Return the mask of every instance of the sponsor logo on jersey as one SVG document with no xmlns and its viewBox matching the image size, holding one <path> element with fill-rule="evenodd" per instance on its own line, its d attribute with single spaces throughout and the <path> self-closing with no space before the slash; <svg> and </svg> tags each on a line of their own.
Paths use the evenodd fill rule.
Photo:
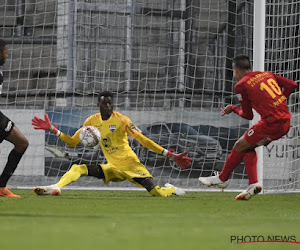
<svg viewBox="0 0 300 250">
<path fill-rule="evenodd" d="M 128 126 L 129 130 L 133 133 L 134 133 L 134 130 L 139 131 L 140 131 L 140 129 L 136 127 L 133 123 L 130 123 Z"/>
<path fill-rule="evenodd" d="M 109 137 L 105 138 L 102 138 L 102 143 L 105 148 L 107 148 L 111 146 L 112 145 L 111 141 Z"/>
<path fill-rule="evenodd" d="M 110 125 L 109 128 L 111 132 L 114 132 L 116 129 L 116 125 Z"/>
<path fill-rule="evenodd" d="M 7 133 L 8 132 L 11 130 L 12 126 L 12 122 L 10 120 L 7 124 L 6 128 L 4 129 Z"/>
</svg>

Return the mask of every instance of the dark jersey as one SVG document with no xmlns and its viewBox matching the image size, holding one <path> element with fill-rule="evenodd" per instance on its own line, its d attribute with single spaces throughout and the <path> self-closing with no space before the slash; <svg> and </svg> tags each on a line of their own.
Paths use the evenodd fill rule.
<svg viewBox="0 0 300 250">
<path fill-rule="evenodd" d="M 3 78 L 3 72 L 1 66 L 0 67 L 0 96 L 2 94 L 2 90 Z"/>
<path fill-rule="evenodd" d="M 0 143 L 9 135 L 12 130 L 14 126 L 14 123 L 0 111 Z M 3 75 L 3 72 L 1 66 L 0 67 L 0 96 L 2 92 Z"/>
<path fill-rule="evenodd" d="M 261 116 L 261 119 L 266 121 L 271 122 L 278 120 L 290 119 L 291 115 L 288 109 L 286 100 L 293 91 L 297 87 L 297 83 L 291 80 L 274 74 L 270 72 L 248 72 L 234 87 L 235 93 L 236 93 L 241 104 L 241 109 L 233 104 L 233 111 L 239 115 L 247 119 L 251 120 L 253 116 L 252 108 L 256 110 Z"/>
</svg>

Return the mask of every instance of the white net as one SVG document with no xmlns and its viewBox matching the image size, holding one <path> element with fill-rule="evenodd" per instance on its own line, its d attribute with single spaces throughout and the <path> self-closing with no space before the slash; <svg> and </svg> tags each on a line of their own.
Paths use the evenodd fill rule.
<svg viewBox="0 0 300 250">
<path fill-rule="evenodd" d="M 266 69 L 275 73 L 294 80 L 299 84 L 300 74 L 300 65 L 299 54 L 300 50 L 299 35 L 300 1 L 267 1 L 266 12 L 267 19 L 266 20 L 266 61 L 265 65 Z M 263 173 L 264 179 L 264 185 L 268 187 L 267 191 L 276 191 L 280 190 L 287 191 L 299 191 L 300 187 L 299 148 L 300 143 L 299 138 L 299 133 L 300 129 L 299 124 L 299 87 L 290 97 L 288 102 L 290 110 L 292 114 L 291 126 L 290 130 L 286 136 L 264 148 L 264 169 Z"/>
<path fill-rule="evenodd" d="M 72 135 L 88 116 L 99 111 L 97 107 L 97 93 L 107 89 L 114 93 L 116 110 L 130 117 L 133 122 L 140 127 L 144 134 L 166 148 L 173 148 L 179 152 L 187 150 L 194 159 L 191 168 L 182 170 L 164 158 L 147 150 L 134 141 L 130 141 L 133 149 L 160 185 L 169 182 L 187 188 L 204 188 L 198 182 L 198 176 L 210 176 L 214 170 L 220 171 L 234 143 L 248 127 L 249 122 L 234 115 L 220 117 L 220 108 L 229 103 L 237 103 L 232 91 L 234 82 L 232 78 L 231 61 L 234 55 L 243 53 L 252 56 L 253 18 L 253 3 L 245 0 L 234 1 L 156 0 L 147 1 L 137 0 L 91 1 L 63 0 L 54 1 L 36 0 L 22 0 L 8 1 L 0 0 L 0 34 L 8 43 L 10 54 L 4 69 L 4 88 L 0 104 L 1 110 L 13 120 L 29 140 L 30 146 L 9 184 L 13 186 L 28 186 L 53 184 L 75 163 L 100 163 L 105 162 L 100 149 L 69 148 L 55 137 L 41 131 L 34 131 L 29 122 L 34 115 L 42 117 L 46 111 L 62 132 Z M 295 58 L 299 49 L 297 34 L 299 35 L 299 1 L 290 1 L 283 18 L 279 4 L 267 4 L 267 35 L 266 68 L 294 79 L 299 75 L 299 58 Z M 279 178 L 269 177 L 272 188 L 286 188 L 286 180 L 292 180 L 293 186 L 289 184 L 288 189 L 294 188 L 299 189 L 299 173 L 296 168 L 298 157 L 283 159 L 284 171 Z M 242 189 L 248 184 L 242 163 L 233 174 L 230 189 Z M 101 180 L 83 177 L 71 186 L 80 188 L 87 187 L 103 187 Z M 2 143 L 0 156 L 3 163 L 11 147 L 8 143 Z M 298 93 L 291 98 L 290 105 L 294 114 L 298 112 Z M 110 186 L 134 186 L 128 182 L 108 184 Z M 287 147 L 289 154 L 297 155 L 297 147 Z M 266 168 L 277 161 L 272 155 L 272 161 L 265 160 Z M 289 139 L 288 145 L 296 145 L 297 136 Z M 295 114 L 294 118 L 295 132 L 298 124 Z M 277 19 L 283 21 L 278 27 Z"/>
</svg>

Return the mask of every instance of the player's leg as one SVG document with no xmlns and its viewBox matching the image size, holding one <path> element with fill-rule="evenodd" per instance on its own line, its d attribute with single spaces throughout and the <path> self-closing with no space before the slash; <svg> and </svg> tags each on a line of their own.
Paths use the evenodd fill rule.
<svg viewBox="0 0 300 250">
<path fill-rule="evenodd" d="M 100 164 L 98 165 L 87 165 L 88 172 L 88 176 L 92 176 L 97 178 L 100 179 L 105 179 L 104 171 L 103 170 L 101 165 Z"/>
<path fill-rule="evenodd" d="M 132 180 L 145 188 L 152 196 L 163 197 L 168 197 L 172 195 L 184 196 L 185 194 L 185 192 L 180 188 L 174 186 L 168 183 L 164 185 L 166 186 L 165 187 L 161 187 L 155 184 L 154 179 L 151 177 L 147 177 L 145 178 L 132 178 Z"/>
<path fill-rule="evenodd" d="M 249 187 L 244 191 L 235 197 L 235 200 L 248 200 L 252 198 L 255 195 L 261 192 L 262 188 L 258 182 L 257 175 L 257 155 L 255 151 L 256 150 L 252 150 L 246 153 L 245 154 L 245 167 L 249 182 Z"/>
<path fill-rule="evenodd" d="M 255 150 L 254 149 L 246 153 L 245 154 L 245 168 L 248 178 L 249 182 L 249 185 L 253 184 L 258 182 L 257 175 L 257 155 Z"/>
<path fill-rule="evenodd" d="M 252 137 L 247 134 L 248 137 L 247 140 L 256 145 L 259 146 L 261 145 L 266 146 L 271 142 L 280 138 L 288 132 L 290 128 L 290 120 L 282 120 L 284 121 L 279 121 L 273 124 L 258 124 L 259 130 L 256 136 Z M 255 195 L 261 192 L 262 188 L 257 179 L 257 169 L 256 162 L 257 164 L 257 159 L 255 151 L 250 151 L 245 154 L 245 166 L 247 174 L 249 181 L 249 185 L 247 189 L 235 197 L 236 200 L 249 200 Z"/>
<path fill-rule="evenodd" d="M 81 176 L 87 176 L 88 174 L 88 168 L 86 164 L 80 164 L 82 165 L 74 164 L 73 164 L 69 171 L 64 174 L 59 181 L 59 182 L 55 184 L 57 186 L 61 188 L 62 188 L 67 185 L 78 180 Z"/>
<path fill-rule="evenodd" d="M 57 183 L 52 185 L 46 186 L 39 186 L 34 188 L 32 191 L 38 195 L 60 195 L 61 193 L 61 188 L 77 180 L 83 175 L 88 175 L 88 169 L 87 165 L 83 164 L 79 165 L 77 164 L 73 164 L 69 171 L 65 173 Z"/>
<path fill-rule="evenodd" d="M 161 187 L 158 185 L 156 185 L 154 180 L 152 176 L 147 169 L 142 163 L 138 162 L 134 162 L 126 164 L 122 168 L 122 172 L 125 177 L 130 181 L 136 184 L 145 188 L 152 196 L 163 197 L 167 197 L 173 195 L 181 195 L 181 196 L 185 195 L 185 192 L 181 189 L 174 186 L 170 184 L 166 184 L 165 187 Z"/>
<path fill-rule="evenodd" d="M 244 136 L 242 136 L 234 145 L 234 146 L 231 152 L 228 156 L 226 160 L 222 170 L 220 174 L 218 175 L 213 176 L 209 177 L 200 177 L 199 180 L 202 184 L 209 186 L 217 186 L 223 189 L 227 187 L 228 184 L 227 181 L 229 179 L 230 175 L 235 168 L 240 164 L 244 157 L 246 152 L 255 148 L 256 147 L 247 142 Z"/>
<path fill-rule="evenodd" d="M 244 157 L 246 152 L 251 151 L 256 147 L 248 142 L 245 138 L 244 134 L 234 145 L 234 146 L 231 152 L 227 158 L 222 170 L 219 176 L 219 179 L 224 182 L 228 180 L 232 172 L 242 161 Z"/>
<path fill-rule="evenodd" d="M 28 146 L 28 141 L 24 136 L 13 123 L 5 116 L 0 112 L 0 118 L 1 122 L 0 127 L 0 141 L 1 143 L 4 139 L 14 144 L 14 148 L 11 151 L 8 156 L 7 162 L 2 173 L 0 177 L 0 196 L 7 197 L 21 197 L 14 194 L 6 187 L 8 181 L 13 174 L 19 163 L 22 157 Z"/>
</svg>

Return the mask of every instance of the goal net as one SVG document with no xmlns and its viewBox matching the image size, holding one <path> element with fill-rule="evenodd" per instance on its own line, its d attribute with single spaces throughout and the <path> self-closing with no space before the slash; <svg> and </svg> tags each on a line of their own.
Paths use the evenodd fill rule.
<svg viewBox="0 0 300 250">
<path fill-rule="evenodd" d="M 300 17 L 300 1 L 267 1 L 266 10 L 266 56 L 265 69 L 294 80 L 299 84 L 300 74 L 300 61 L 299 57 L 300 47 L 299 39 L 300 35 L 300 27 L 298 21 Z M 268 187 L 268 191 L 276 191 L 280 190 L 287 191 L 299 191 L 300 186 L 299 149 L 300 142 L 299 137 L 300 133 L 299 120 L 299 86 L 296 91 L 291 95 L 288 101 L 289 109 L 292 114 L 291 126 L 290 130 L 286 136 L 264 148 L 264 169 L 263 167 L 264 186 Z"/>
<path fill-rule="evenodd" d="M 237 54 L 246 54 L 253 58 L 253 1 L 239 0 L 205 1 L 183 0 L 113 0 L 56 0 L 0 0 L 0 37 L 8 41 L 9 57 L 3 67 L 4 77 L 3 92 L 0 102 L 1 111 L 13 120 L 29 141 L 30 145 L 9 183 L 10 187 L 30 187 L 55 183 L 74 163 L 81 164 L 106 163 L 100 148 L 69 147 L 48 132 L 34 130 L 30 123 L 34 115 L 41 117 L 46 113 L 62 132 L 71 135 L 80 127 L 88 116 L 99 112 L 97 105 L 98 91 L 109 90 L 115 94 L 115 110 L 130 117 L 145 135 L 165 148 L 172 148 L 179 152 L 188 151 L 193 160 L 192 167 L 183 170 L 165 158 L 144 148 L 137 142 L 129 138 L 130 145 L 160 186 L 168 182 L 184 188 L 205 189 L 198 181 L 199 176 L 210 176 L 215 171 L 220 171 L 235 142 L 249 127 L 249 122 L 233 114 L 221 118 L 219 109 L 230 103 L 238 103 L 233 91 L 234 81 L 231 68 L 232 58 Z M 299 1 L 267 1 L 266 12 L 266 55 L 265 69 L 290 78 L 299 81 Z M 263 167 L 263 184 L 267 190 L 299 191 L 299 88 L 291 97 L 288 103 L 293 116 L 291 129 L 288 135 L 264 148 Z M 231 178 L 229 190 L 242 190 L 249 184 L 242 162 L 235 170 Z M 68 187 L 79 188 L 104 188 L 102 181 L 88 177 L 82 177 Z M 4 141 L 1 145 L 0 159 L 4 163 L 13 145 Z M 135 187 L 131 182 L 109 183 L 108 187 Z"/>
</svg>

